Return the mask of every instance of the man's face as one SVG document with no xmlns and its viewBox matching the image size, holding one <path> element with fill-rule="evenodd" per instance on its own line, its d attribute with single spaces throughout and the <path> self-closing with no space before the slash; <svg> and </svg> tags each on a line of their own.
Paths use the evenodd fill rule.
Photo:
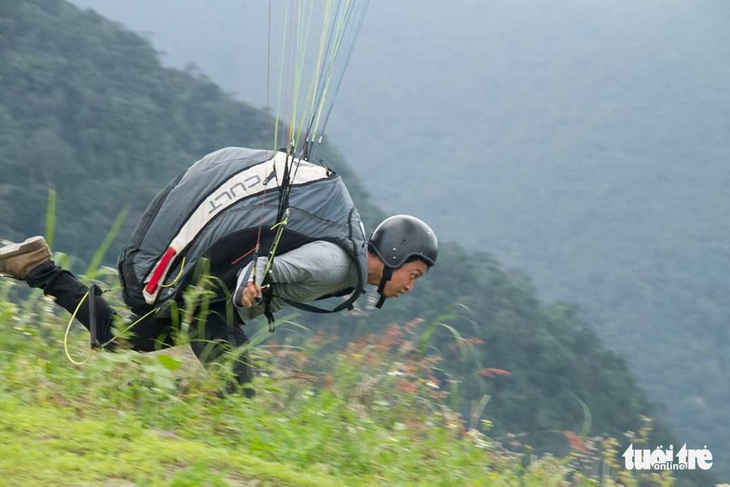
<svg viewBox="0 0 730 487">
<path fill-rule="evenodd" d="M 405 264 L 397 269 L 393 271 L 391 279 L 386 284 L 383 293 L 387 298 L 397 297 L 406 292 L 410 292 L 413 288 L 415 280 L 424 275 L 428 269 L 427 264 L 420 260 L 415 260 Z"/>
</svg>

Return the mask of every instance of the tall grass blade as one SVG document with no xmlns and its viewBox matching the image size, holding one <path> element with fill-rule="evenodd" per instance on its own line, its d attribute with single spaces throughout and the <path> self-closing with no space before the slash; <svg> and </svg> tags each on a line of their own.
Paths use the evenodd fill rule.
<svg viewBox="0 0 730 487">
<path fill-rule="evenodd" d="M 452 313 L 450 314 L 444 314 L 438 317 L 430 323 L 426 329 L 419 338 L 417 345 L 417 349 L 420 354 L 425 355 L 427 354 L 431 337 L 436 330 L 440 327 L 446 328 L 458 342 L 462 342 L 462 337 L 456 329 L 451 326 L 443 322 L 447 320 L 452 320 L 460 317 L 458 314 Z"/>
<path fill-rule="evenodd" d="M 590 432 L 592 425 L 592 414 L 587 404 L 575 394 L 571 393 L 570 394 L 579 404 L 581 408 L 583 413 L 584 419 L 581 429 L 580 436 L 586 438 Z"/>
<path fill-rule="evenodd" d="M 477 425 L 480 418 L 487 404 L 491 398 L 491 396 L 487 394 L 484 394 L 476 406 L 472 410 L 471 416 L 470 418 L 469 429 L 474 429 Z"/>
<path fill-rule="evenodd" d="M 85 273 L 87 279 L 92 280 L 99 274 L 99 268 L 104 257 L 109 248 L 116 237 L 129 212 L 129 208 L 125 206 L 117 217 L 101 245 L 94 255 Z"/>
<path fill-rule="evenodd" d="M 55 226 L 56 200 L 56 193 L 55 188 L 49 186 L 48 195 L 48 199 L 45 224 L 45 239 L 49 249 L 53 249 Z"/>
</svg>

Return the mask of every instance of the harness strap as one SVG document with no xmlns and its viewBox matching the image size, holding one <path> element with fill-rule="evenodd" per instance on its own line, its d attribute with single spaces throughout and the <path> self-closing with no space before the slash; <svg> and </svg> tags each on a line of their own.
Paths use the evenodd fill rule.
<svg viewBox="0 0 730 487">
<path fill-rule="evenodd" d="M 290 306 L 297 309 L 308 312 L 322 314 L 336 313 L 346 309 L 351 311 L 354 307 L 354 303 L 364 291 L 361 287 L 354 290 L 347 300 L 332 309 L 321 308 L 316 306 L 287 299 L 288 298 L 280 298 Z M 273 333 L 275 330 L 275 318 L 271 306 L 273 295 L 270 287 L 263 293 L 264 315 L 267 319 L 269 327 L 269 331 Z"/>
<path fill-rule="evenodd" d="M 390 266 L 384 266 L 383 271 L 382 277 L 378 287 L 377 292 L 381 295 L 376 305 L 376 308 L 380 309 L 383 305 L 385 301 L 386 297 L 384 294 L 384 290 L 386 283 L 390 280 L 392 276 L 393 270 Z"/>
<path fill-rule="evenodd" d="M 97 350 L 102 348 L 102 345 L 98 338 L 98 331 L 96 319 L 95 300 L 95 296 L 101 295 L 101 291 L 96 284 L 92 284 L 89 288 L 87 293 L 88 299 L 89 322 L 90 340 L 90 348 Z"/>
<path fill-rule="evenodd" d="M 322 314 L 335 313 L 346 309 L 350 310 L 354 309 L 354 303 L 363 291 L 358 292 L 356 289 L 346 301 L 340 304 L 331 310 L 317 307 L 306 303 L 302 303 L 282 298 L 287 304 L 293 307 L 304 311 Z"/>
</svg>

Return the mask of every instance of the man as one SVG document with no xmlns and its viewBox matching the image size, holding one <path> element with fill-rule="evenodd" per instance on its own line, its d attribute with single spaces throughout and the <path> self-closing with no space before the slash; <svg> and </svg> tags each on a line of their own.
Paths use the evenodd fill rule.
<svg viewBox="0 0 730 487">
<path fill-rule="evenodd" d="M 380 308 L 386 298 L 397 297 L 412 290 L 415 282 L 437 261 L 438 243 L 433 231 L 422 221 L 412 216 L 398 215 L 388 218 L 379 225 L 365 244 L 359 245 L 352 228 L 361 225 L 355 209 L 340 208 L 343 202 L 336 199 L 336 212 L 347 214 L 346 236 L 340 238 L 318 226 L 308 233 L 303 222 L 293 226 L 297 238 L 284 245 L 285 250 L 273 257 L 259 257 L 248 261 L 236 259 L 245 265 L 232 265 L 230 257 L 231 241 L 231 233 L 214 237 L 204 256 L 211 259 L 211 271 L 223 284 L 216 291 L 216 297 L 210 301 L 205 319 L 193 321 L 191 348 L 205 365 L 219 360 L 226 352 L 246 344 L 248 340 L 241 326 L 245 320 L 272 313 L 288 305 L 311 311 L 323 311 L 307 303 L 325 297 L 353 293 L 349 305 L 362 293 L 362 280 L 378 287 Z M 154 287 L 149 284 L 159 277 L 161 283 L 165 276 L 156 272 L 164 258 L 155 263 L 154 272 L 146 268 L 144 278 L 135 278 L 133 257 L 138 257 L 149 233 L 155 230 L 154 220 L 169 218 L 164 212 L 167 205 L 172 213 L 195 213 L 181 210 L 178 197 L 189 195 L 191 181 L 201 173 L 209 183 L 212 171 L 242 161 L 243 172 L 237 169 L 236 177 L 253 181 L 249 168 L 255 166 L 249 159 L 272 159 L 270 154 L 239 148 L 226 148 L 206 156 L 173 181 L 151 204 L 131 240 L 119 259 L 124 298 L 135 313 L 131 318 L 127 342 L 131 349 L 143 352 L 174 346 L 174 322 L 170 304 L 182 306 L 182 291 L 159 302 L 154 301 L 164 286 Z M 54 298 L 57 304 L 75 315 L 103 348 L 112 350 L 117 345 L 112 329 L 119 316 L 102 297 L 96 287 L 86 288 L 73 274 L 56 266 L 43 237 L 32 237 L 25 241 L 0 248 L 0 273 L 22 281 Z M 293 196 L 292 209 L 303 214 L 306 205 L 317 200 L 316 178 L 310 178 Z M 246 386 L 252 379 L 252 369 L 246 352 L 234 364 L 233 370 L 237 383 Z M 323 207 L 340 192 L 349 200 L 343 185 L 328 172 L 320 181 L 327 183 L 326 200 L 317 202 L 317 208 Z M 231 205 L 200 226 L 207 231 L 209 240 L 215 223 L 228 218 L 228 224 L 241 208 Z M 199 208 L 218 200 L 220 191 L 228 182 L 217 186 L 208 198 L 195 203 Z M 141 301 L 142 289 L 134 289 L 136 280 L 147 282 L 144 291 L 146 303 Z M 235 285 L 229 287 L 223 275 L 235 272 Z M 182 220 L 174 226 L 187 228 L 188 222 Z M 165 292 L 179 280 L 171 278 Z M 322 215 L 312 214 L 312 219 L 322 220 Z M 181 274 L 185 264 L 184 258 L 180 264 Z M 176 185 L 182 188 L 176 196 Z M 297 220 L 307 222 L 303 215 Z M 179 235 L 172 242 L 179 242 Z"/>
<path fill-rule="evenodd" d="M 415 217 L 404 215 L 396 215 L 383 221 L 369 239 L 367 257 L 367 284 L 376 285 L 381 296 L 378 308 L 386 298 L 397 297 L 412 290 L 416 280 L 426 274 L 428 268 L 435 264 L 438 248 L 436 237 L 427 225 Z M 288 302 L 308 302 L 356 286 L 358 277 L 351 258 L 338 245 L 325 241 L 316 241 L 285 253 L 275 259 L 270 275 L 276 292 L 270 303 L 275 310 L 285 307 Z M 241 316 L 245 319 L 253 318 L 263 313 L 261 280 L 256 281 L 248 278 L 254 263 L 250 263 L 239 276 L 235 303 Z M 263 257 L 256 260 L 257 275 L 261 276 L 267 260 Z"/>
</svg>

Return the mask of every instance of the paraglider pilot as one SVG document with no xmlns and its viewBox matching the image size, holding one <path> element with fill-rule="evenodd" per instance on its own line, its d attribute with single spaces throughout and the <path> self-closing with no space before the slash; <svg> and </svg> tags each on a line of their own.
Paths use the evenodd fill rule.
<svg viewBox="0 0 730 487">
<path fill-rule="evenodd" d="M 341 179 L 328 170 L 301 160 L 297 172 L 303 179 L 291 181 L 285 210 L 292 209 L 291 230 L 284 230 L 276 241 L 281 247 L 277 254 L 259 257 L 256 253 L 231 265 L 231 256 L 247 249 L 237 248 L 252 243 L 239 240 L 257 232 L 242 232 L 235 216 L 257 211 L 255 200 L 263 194 L 255 188 L 246 193 L 225 190 L 236 198 L 215 212 L 207 211 L 210 219 L 191 231 L 197 220 L 193 217 L 169 224 L 171 218 L 183 213 L 185 219 L 212 201 L 221 202 L 220 192 L 226 188 L 244 187 L 238 181 L 256 181 L 258 169 L 282 173 L 278 159 L 285 154 L 239 148 L 225 148 L 206 156 L 176 178 L 152 201 L 120 259 L 119 267 L 124 299 L 134 314 L 124 321 L 110 306 L 96 286 L 88 288 L 71 273 L 56 265 L 44 238 L 39 236 L 0 248 L 0 274 L 20 280 L 54 298 L 57 304 L 72 313 L 91 333 L 93 345 L 112 351 L 118 345 L 112 327 L 122 321 L 133 324 L 126 342 L 130 349 L 145 352 L 173 346 L 173 322 L 167 304 L 174 302 L 182 307 L 182 292 L 191 282 L 197 260 L 210 259 L 210 273 L 226 285 L 209 304 L 209 312 L 203 323 L 195 320 L 191 348 L 205 366 L 220 361 L 227 351 L 235 350 L 249 342 L 242 326 L 245 321 L 291 306 L 310 311 L 324 311 L 308 303 L 324 297 L 351 294 L 351 298 L 333 311 L 348 308 L 362 294 L 364 283 L 376 286 L 380 297 L 377 308 L 388 298 L 397 297 L 412 290 L 415 282 L 436 262 L 438 247 L 436 236 L 428 225 L 414 216 L 398 215 L 386 219 L 366 238 L 357 212 Z M 244 351 L 234 363 L 235 388 L 250 396 L 253 373 L 248 353 Z M 201 192 L 206 193 L 191 203 L 190 211 L 181 211 L 180 203 Z M 173 264 L 180 266 L 182 278 L 165 275 Z M 190 192 L 202 180 L 210 187 Z M 190 259 L 186 262 L 174 259 L 184 254 Z M 156 286 L 166 278 L 168 287 Z M 250 201 L 251 211 L 242 211 Z M 260 215 L 253 215 L 254 221 L 262 220 Z M 328 221 L 326 227 L 316 222 Z"/>
</svg>

